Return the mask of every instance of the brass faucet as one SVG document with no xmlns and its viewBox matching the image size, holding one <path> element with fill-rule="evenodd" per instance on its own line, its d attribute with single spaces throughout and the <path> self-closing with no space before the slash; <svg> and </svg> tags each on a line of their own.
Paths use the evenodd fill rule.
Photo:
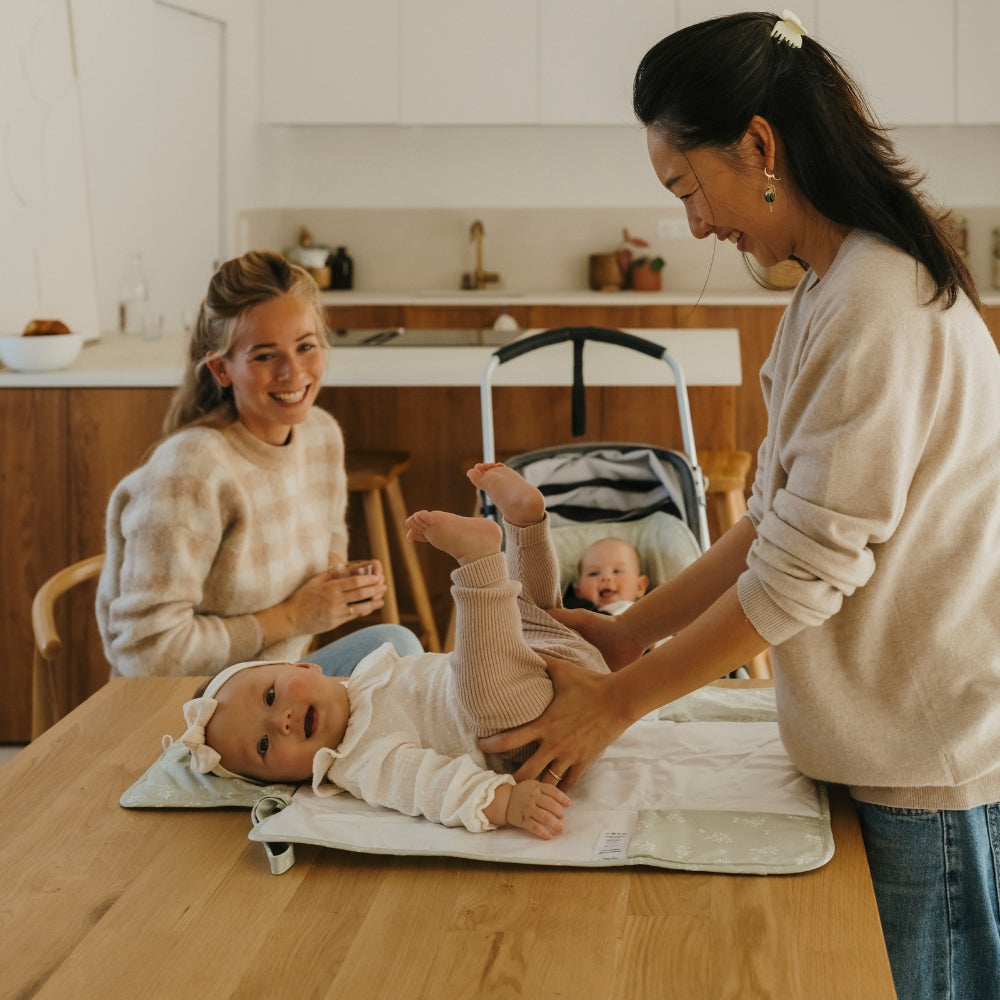
<svg viewBox="0 0 1000 1000">
<path fill-rule="evenodd" d="M 490 283 L 499 283 L 500 275 L 495 272 L 488 272 L 483 269 L 483 248 L 484 228 L 482 222 L 477 219 L 472 224 L 470 228 L 470 240 L 476 243 L 476 263 L 474 272 L 463 272 L 461 286 L 463 290 L 482 290 Z"/>
</svg>

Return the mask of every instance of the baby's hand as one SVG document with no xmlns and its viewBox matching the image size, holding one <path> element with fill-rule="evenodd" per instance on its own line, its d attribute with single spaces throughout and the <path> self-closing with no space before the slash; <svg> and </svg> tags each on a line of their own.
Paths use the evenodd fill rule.
<svg viewBox="0 0 1000 1000">
<path fill-rule="evenodd" d="M 512 787 L 506 813 L 506 824 L 524 829 L 539 838 L 547 840 L 563 832 L 562 820 L 565 808 L 570 805 L 570 798 L 553 784 L 542 783 L 532 778 L 521 782 Z"/>
</svg>

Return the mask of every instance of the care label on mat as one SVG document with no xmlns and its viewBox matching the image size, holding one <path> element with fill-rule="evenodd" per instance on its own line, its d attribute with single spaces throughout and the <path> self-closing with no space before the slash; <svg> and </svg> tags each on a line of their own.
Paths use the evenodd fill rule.
<svg viewBox="0 0 1000 1000">
<path fill-rule="evenodd" d="M 612 862 L 621 862 L 627 859 L 627 852 L 631 837 L 631 832 L 623 831 L 604 831 L 598 838 L 595 845 L 594 854 L 596 859 Z"/>
</svg>

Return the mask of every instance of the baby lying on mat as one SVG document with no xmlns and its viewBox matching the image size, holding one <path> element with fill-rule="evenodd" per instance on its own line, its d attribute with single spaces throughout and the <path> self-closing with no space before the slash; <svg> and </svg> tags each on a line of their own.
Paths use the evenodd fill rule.
<svg viewBox="0 0 1000 1000">
<path fill-rule="evenodd" d="M 563 831 L 562 820 L 570 799 L 555 786 L 562 776 L 550 771 L 539 779 L 516 783 L 511 775 L 495 771 L 475 740 L 534 720 L 552 699 L 552 684 L 537 649 L 605 674 L 609 670 L 597 649 L 542 609 L 560 606 L 559 575 L 541 492 L 503 464 L 479 464 L 467 473 L 474 486 L 488 494 L 504 518 L 507 546 L 501 553 L 502 528 L 491 520 L 439 511 L 420 511 L 406 520 L 410 539 L 428 542 L 457 559 L 451 591 L 456 605 L 456 648 L 452 654 L 427 653 L 400 658 L 389 644 L 368 655 L 348 678 L 326 677 L 316 665 L 258 661 L 231 666 L 210 681 L 203 694 L 183 706 L 188 729 L 181 740 L 191 749 L 193 770 L 270 782 L 311 781 L 318 795 L 347 791 L 366 802 L 475 832 L 513 824 L 545 840 Z"/>
</svg>

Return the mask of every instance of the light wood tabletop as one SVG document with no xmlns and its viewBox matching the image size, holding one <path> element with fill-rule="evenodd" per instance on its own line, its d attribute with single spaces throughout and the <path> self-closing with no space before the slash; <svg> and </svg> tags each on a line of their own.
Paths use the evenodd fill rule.
<svg viewBox="0 0 1000 1000">
<path fill-rule="evenodd" d="M 366 855 L 298 845 L 295 864 L 284 876 L 271 875 L 262 846 L 247 840 L 251 820 L 247 809 L 125 810 L 118 797 L 156 759 L 161 734 L 179 732 L 180 706 L 198 686 L 194 679 L 115 679 L 0 769 L 3 834 L 0 855 L 0 998 L 206 998 L 390 1000 L 500 998 L 633 1000 L 755 998 L 892 1000 L 894 993 L 861 838 L 852 805 L 841 789 L 831 789 L 836 856 L 819 870 L 796 875 L 736 876 L 641 868 L 561 869 L 434 858 Z"/>
</svg>

